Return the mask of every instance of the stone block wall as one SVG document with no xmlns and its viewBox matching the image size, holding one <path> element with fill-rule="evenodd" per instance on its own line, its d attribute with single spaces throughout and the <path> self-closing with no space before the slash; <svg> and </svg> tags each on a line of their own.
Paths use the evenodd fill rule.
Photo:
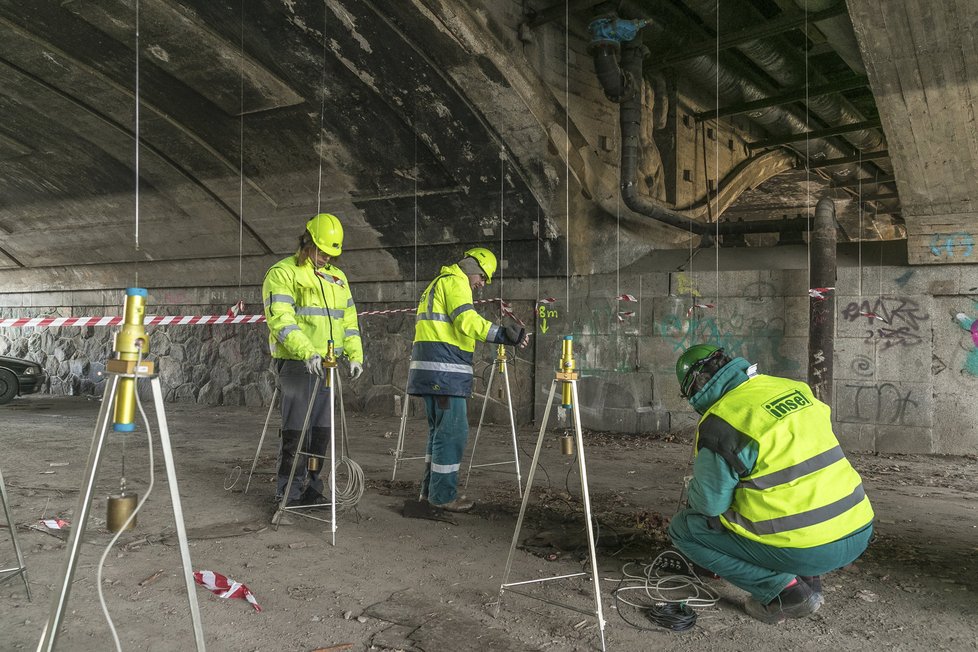
<svg viewBox="0 0 978 652">
<path fill-rule="evenodd" d="M 807 373 L 808 295 L 806 269 L 769 269 L 748 271 L 641 272 L 574 277 L 569 284 L 562 278 L 506 280 L 507 299 L 533 335 L 529 349 L 509 353 L 508 372 L 517 423 L 541 421 L 565 336 L 573 336 L 584 428 L 635 433 L 691 429 L 697 417 L 679 394 L 673 366 L 682 349 L 709 340 L 759 365 L 759 371 L 805 381 Z M 978 452 L 978 407 L 972 398 L 978 387 L 978 340 L 971 323 L 978 318 L 978 271 L 968 266 L 916 267 L 840 267 L 833 307 L 836 313 L 833 415 L 837 432 L 848 450 L 965 454 Z M 153 359 L 157 361 L 167 400 L 229 405 L 267 405 L 274 389 L 263 323 L 250 325 L 149 327 Z M 99 394 L 103 387 L 99 373 L 112 349 L 112 328 L 69 328 L 51 329 L 0 329 L 0 352 L 40 361 L 50 377 L 45 391 L 54 394 Z M 344 376 L 344 399 L 350 411 L 386 415 L 400 414 L 413 334 L 412 313 L 363 314 L 360 322 L 366 349 L 365 375 L 353 383 Z M 119 314 L 122 291 L 0 295 L 0 316 Z M 149 314 L 222 314 L 241 297 L 249 314 L 258 310 L 257 289 L 150 291 Z M 410 282 L 352 284 L 360 311 L 411 308 L 416 287 Z M 479 344 L 476 351 L 474 394 L 469 410 L 471 423 L 478 421 L 496 356 L 495 347 Z M 487 422 L 507 423 L 507 405 L 497 373 L 485 407 Z M 559 403 L 559 386 L 549 422 L 557 428 L 571 425 Z M 489 320 L 500 321 L 498 303 L 484 302 L 477 307 Z M 411 399 L 411 414 L 424 415 L 419 399 Z M 636 302 L 616 300 L 622 294 L 634 295 Z M 537 297 L 556 297 L 553 303 L 539 304 Z"/>
</svg>

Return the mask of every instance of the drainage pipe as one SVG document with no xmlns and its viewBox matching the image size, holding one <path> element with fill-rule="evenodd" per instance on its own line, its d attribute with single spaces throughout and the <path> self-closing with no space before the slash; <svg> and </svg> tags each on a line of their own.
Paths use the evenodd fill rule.
<svg viewBox="0 0 978 652">
<path fill-rule="evenodd" d="M 816 205 L 813 229 L 810 235 L 811 266 L 810 277 L 810 287 L 815 289 L 809 303 L 808 381 L 816 398 L 831 405 L 833 385 L 833 363 L 835 316 L 835 288 L 837 276 L 836 245 L 836 217 L 834 201 L 828 197 L 823 197 Z"/>
<path fill-rule="evenodd" d="M 640 146 L 640 131 L 643 108 L 640 93 L 632 93 L 623 98 L 620 103 L 621 155 L 621 196 L 627 207 L 636 212 L 671 226 L 699 235 L 725 235 L 782 232 L 786 231 L 799 232 L 809 229 L 809 221 L 804 218 L 710 223 L 694 220 L 639 193 L 637 183 Z M 636 80 L 642 80 L 643 59 L 648 49 L 629 41 L 621 47 L 621 66 L 623 75 Z"/>
</svg>

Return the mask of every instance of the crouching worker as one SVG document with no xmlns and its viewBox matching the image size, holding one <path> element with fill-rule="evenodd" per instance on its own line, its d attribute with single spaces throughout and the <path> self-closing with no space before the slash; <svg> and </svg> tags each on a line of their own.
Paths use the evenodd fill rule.
<svg viewBox="0 0 978 652">
<path fill-rule="evenodd" d="M 422 293 L 417 310 L 415 333 L 408 379 L 408 393 L 424 398 L 429 428 L 425 469 L 421 485 L 421 497 L 435 507 L 455 512 L 469 511 L 475 503 L 457 495 L 458 472 L 468 436 L 467 401 L 472 389 L 473 355 L 476 341 L 527 347 L 529 338 L 524 329 L 516 326 L 501 327 L 481 317 L 473 307 L 473 291 L 490 282 L 497 265 L 496 257 L 488 249 L 477 247 L 467 251 L 457 264 L 442 267 L 440 273 Z"/>
<path fill-rule="evenodd" d="M 849 564 L 864 552 L 872 534 L 873 511 L 860 478 L 848 461 L 832 431 L 829 407 L 815 398 L 807 383 L 761 374 L 743 358 L 730 358 L 717 346 L 702 344 L 686 349 L 677 362 L 676 370 L 682 395 L 701 416 L 695 436 L 693 473 L 688 492 L 688 507 L 673 518 L 668 531 L 676 548 L 696 563 L 749 593 L 744 610 L 755 618 L 769 624 L 813 614 L 824 602 L 819 576 Z"/>
<path fill-rule="evenodd" d="M 363 351 L 355 306 L 345 274 L 329 261 L 342 253 L 343 231 L 339 218 L 323 212 L 310 219 L 300 237 L 297 253 L 276 263 L 265 273 L 262 292 L 271 353 L 281 389 L 281 415 L 282 425 L 276 488 L 276 502 L 287 494 L 287 506 L 316 505 L 324 502 L 322 468 L 329 474 L 329 465 L 321 458 L 301 457 L 290 486 L 289 479 L 309 402 L 314 401 L 303 452 L 317 456 L 325 456 L 330 439 L 329 388 L 322 381 L 316 396 L 311 395 L 317 379 L 324 376 L 323 358 L 327 355 L 330 340 L 336 356 L 344 355 L 350 360 L 350 375 L 354 380 L 362 373 Z M 276 511 L 277 525 L 292 524 L 289 518 Z M 318 463 L 310 464 L 307 477 L 307 462 L 311 458 Z"/>
</svg>

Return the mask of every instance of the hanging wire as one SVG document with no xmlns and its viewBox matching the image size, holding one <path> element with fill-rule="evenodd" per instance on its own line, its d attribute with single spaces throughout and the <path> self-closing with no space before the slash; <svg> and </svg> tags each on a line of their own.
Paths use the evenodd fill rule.
<svg viewBox="0 0 978 652">
<path fill-rule="evenodd" d="M 567 310 L 570 311 L 570 228 L 569 205 L 569 188 L 570 184 L 569 171 L 569 153 L 570 149 L 569 136 L 569 43 L 570 36 L 569 29 L 569 0 L 565 0 L 565 112 L 565 223 L 565 262 L 566 302 Z"/>
<path fill-rule="evenodd" d="M 317 216 L 321 211 L 321 202 L 323 178 L 324 129 L 326 72 L 327 56 L 327 32 L 328 24 L 325 3 L 323 7 L 324 13 L 322 40 L 323 65 L 322 69 L 320 90 L 321 96 L 321 104 L 319 132 L 319 165 L 317 199 Z"/>
<path fill-rule="evenodd" d="M 504 246 L 504 210 L 505 188 L 505 173 L 506 153 L 504 147 L 501 145 L 499 154 L 500 162 L 500 244 L 499 263 L 498 267 L 499 271 L 498 277 L 499 287 L 499 302 L 500 318 L 504 317 L 503 304 L 504 295 L 503 292 L 504 270 L 505 265 Z"/>
<path fill-rule="evenodd" d="M 617 186 L 615 194 L 616 200 L 616 297 L 621 297 L 620 279 L 621 273 L 620 251 L 621 239 L 621 228 L 620 191 L 622 179 L 621 174 L 621 167 L 619 164 L 617 172 Z M 617 149 L 619 160 L 622 147 L 622 141 L 620 121 L 618 121 L 616 125 Z M 620 306 L 617 299 L 615 301 L 616 318 L 620 316 Z"/>
<path fill-rule="evenodd" d="M 412 104 L 412 127 L 414 135 L 413 142 L 413 158 L 414 162 L 413 171 L 413 198 L 414 220 L 414 245 L 413 249 L 414 261 L 414 275 L 412 289 L 412 296 L 417 297 L 418 273 L 418 228 L 419 210 L 418 187 L 419 168 L 418 161 L 418 145 L 419 137 L 417 119 L 417 99 L 415 95 Z"/>
<path fill-rule="evenodd" d="M 240 297 L 243 273 L 243 235 L 244 213 L 243 193 L 244 183 L 243 161 L 244 157 L 244 136 L 243 132 L 244 118 L 244 0 L 241 0 L 240 9 L 239 54 L 239 174 L 239 222 L 238 245 L 238 292 Z"/>
<path fill-rule="evenodd" d="M 720 247 L 719 226 L 720 215 L 719 210 L 720 177 L 719 162 L 720 125 L 719 110 L 720 99 L 719 94 L 720 40 L 720 0 L 717 0 L 716 24 L 715 108 L 717 116 L 714 128 L 715 155 L 714 184 L 714 191 L 715 239 L 714 243 L 715 253 L 715 291 L 714 302 L 716 306 L 716 326 L 720 327 L 720 289 L 719 256 Z"/>
<path fill-rule="evenodd" d="M 863 218 L 862 187 L 861 178 L 858 171 L 862 169 L 862 150 L 860 147 L 858 155 L 859 159 L 857 170 L 858 192 L 858 209 L 859 231 L 859 239 L 857 247 L 858 265 L 858 277 L 857 281 L 858 287 L 858 295 L 860 302 L 862 299 L 862 277 L 863 273 L 862 264 L 862 248 L 864 235 L 863 232 Z"/>
<path fill-rule="evenodd" d="M 806 223 L 809 236 L 807 243 L 807 259 L 808 287 L 812 286 L 811 271 L 811 233 L 812 211 L 811 188 L 810 141 L 810 135 L 809 82 L 809 25 L 808 0 L 805 0 L 804 44 L 805 55 L 804 59 L 805 67 L 805 120 L 806 128 L 805 151 L 806 191 Z"/>
<path fill-rule="evenodd" d="M 139 13 L 140 7 L 139 0 L 135 1 L 135 80 L 134 84 L 135 106 L 134 124 L 135 146 L 134 164 L 135 170 L 135 196 L 134 257 L 134 286 L 138 287 L 138 265 L 140 248 L 139 243 L 140 199 L 140 116 L 140 89 L 139 85 L 140 69 L 140 41 L 139 30 L 140 18 Z"/>
<path fill-rule="evenodd" d="M 537 229 L 536 248 L 536 291 L 535 296 L 538 302 L 541 297 L 540 288 L 540 244 L 542 237 L 542 227 L 540 209 L 539 203 L 537 203 L 536 210 Z"/>
</svg>

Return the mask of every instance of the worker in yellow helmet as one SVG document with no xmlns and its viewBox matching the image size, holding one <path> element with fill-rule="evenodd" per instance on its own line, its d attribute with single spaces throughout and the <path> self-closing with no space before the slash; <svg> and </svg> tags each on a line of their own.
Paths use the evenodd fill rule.
<svg viewBox="0 0 978 652">
<path fill-rule="evenodd" d="M 473 356 L 476 340 L 525 348 L 530 340 L 524 329 L 514 325 L 503 327 L 481 317 L 473 306 L 473 291 L 490 283 L 497 266 L 496 258 L 488 249 L 477 247 L 467 250 L 459 263 L 441 268 L 440 274 L 429 284 L 421 295 L 416 315 L 415 335 L 408 378 L 408 393 L 424 398 L 429 426 L 425 468 L 420 495 L 435 507 L 457 512 L 468 511 L 474 503 L 457 494 L 457 476 L 468 435 L 467 400 L 472 390 Z"/>
<path fill-rule="evenodd" d="M 852 468 L 832 430 L 829 406 L 816 399 L 807 383 L 756 373 L 756 366 L 739 357 L 730 358 L 721 347 L 701 343 L 686 350 L 677 361 L 676 371 L 681 393 L 701 416 L 695 436 L 693 475 L 688 488 L 688 507 L 671 520 L 669 532 L 675 546 L 696 564 L 751 593 L 744 606 L 750 616 L 769 624 L 813 614 L 823 603 L 820 575 L 851 563 L 863 553 L 871 537 L 874 513 L 857 472 Z"/>
<path fill-rule="evenodd" d="M 336 356 L 343 355 L 349 360 L 351 377 L 356 380 L 363 371 L 363 350 L 355 305 L 346 275 L 330 261 L 342 253 L 343 229 L 339 219 L 332 214 L 321 213 L 309 220 L 300 238 L 296 253 L 274 264 L 266 273 L 262 287 L 264 309 L 269 332 L 269 344 L 281 391 L 281 443 L 276 484 L 277 502 L 287 493 L 289 506 L 323 503 L 323 483 L 319 470 L 307 472 L 305 463 L 298 464 L 292 486 L 287 485 L 309 401 L 314 403 L 304 447 L 306 452 L 324 456 L 330 439 L 329 388 L 322 382 L 317 396 L 311 397 L 316 378 L 324 375 L 323 359 L 331 340 Z M 281 524 L 287 524 L 287 517 L 281 516 Z"/>
</svg>

